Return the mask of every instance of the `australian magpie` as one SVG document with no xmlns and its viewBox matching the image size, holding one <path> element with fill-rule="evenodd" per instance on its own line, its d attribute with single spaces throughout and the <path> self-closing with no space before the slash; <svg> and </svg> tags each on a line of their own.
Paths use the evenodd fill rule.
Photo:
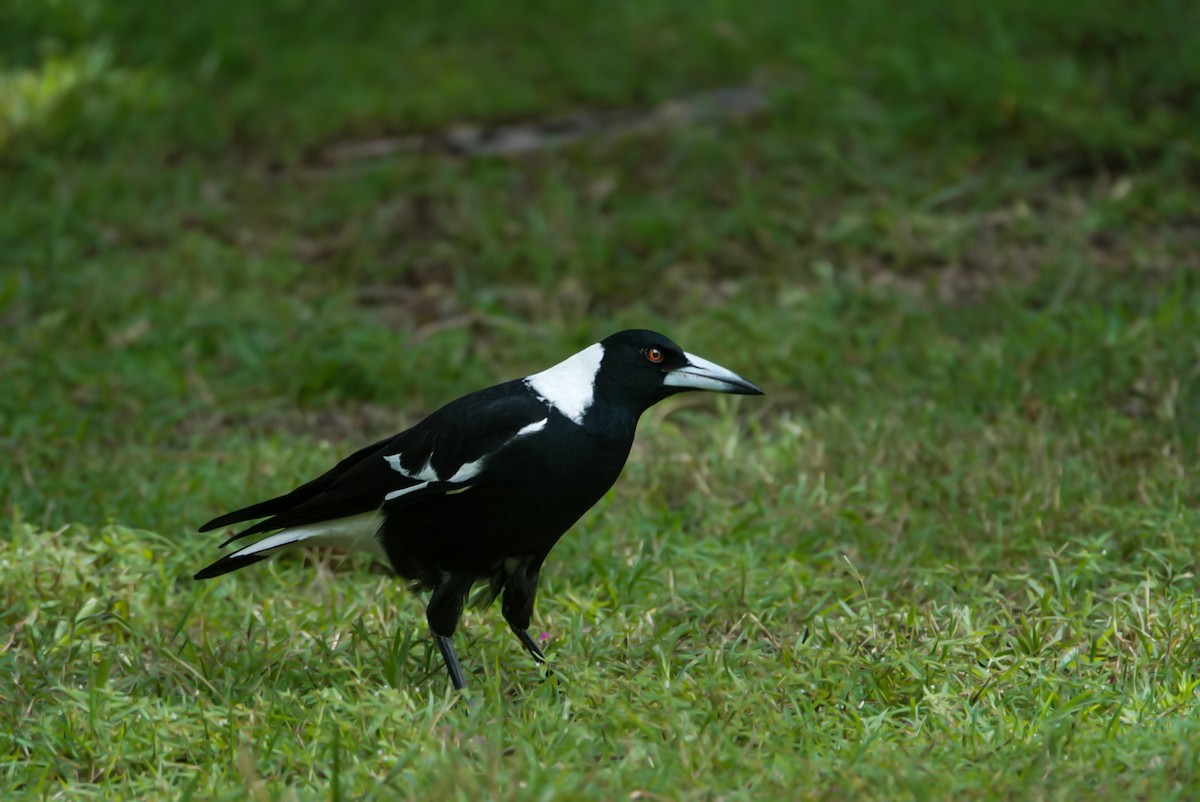
<svg viewBox="0 0 1200 802">
<path fill-rule="evenodd" d="M 263 519 L 231 537 L 222 546 L 251 535 L 270 534 L 219 559 L 195 575 L 196 579 L 212 578 L 246 566 L 293 547 L 317 545 L 366 550 L 387 561 L 398 574 L 431 593 L 425 615 L 455 688 L 465 688 L 464 674 L 451 640 L 473 585 L 485 581 L 481 599 L 486 603 L 502 595 L 502 614 L 525 649 L 540 663 L 545 655 L 528 633 L 542 563 L 562 534 L 612 487 L 627 459 L 640 415 L 655 403 L 686 389 L 738 394 L 763 394 L 760 388 L 723 367 L 684 351 L 663 335 L 644 329 L 616 333 L 542 372 L 474 392 L 445 405 L 408 430 L 357 451 L 320 476 L 279 497 L 217 517 L 200 528 L 206 531 L 253 519 Z"/>
</svg>

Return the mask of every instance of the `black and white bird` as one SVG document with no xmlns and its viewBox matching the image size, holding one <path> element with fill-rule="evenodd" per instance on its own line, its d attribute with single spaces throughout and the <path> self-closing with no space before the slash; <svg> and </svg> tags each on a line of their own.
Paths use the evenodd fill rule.
<svg viewBox="0 0 1200 802">
<path fill-rule="evenodd" d="M 270 534 L 225 556 L 197 573 L 196 580 L 221 576 L 297 546 L 319 545 L 371 551 L 420 588 L 432 592 L 425 614 L 454 686 L 462 690 L 466 681 L 451 640 L 473 585 L 485 581 L 484 601 L 502 597 L 502 614 L 525 649 L 540 663 L 545 656 L 528 632 L 542 563 L 559 538 L 613 486 L 629 455 L 640 415 L 655 403 L 684 390 L 702 390 L 735 394 L 762 394 L 763 390 L 722 366 L 683 351 L 666 336 L 647 330 L 628 330 L 613 335 L 540 373 L 471 393 L 445 405 L 408 430 L 357 451 L 320 476 L 286 494 L 212 519 L 199 530 L 206 531 L 253 519 L 265 518 L 231 537 L 222 546 L 250 535 Z"/>
</svg>

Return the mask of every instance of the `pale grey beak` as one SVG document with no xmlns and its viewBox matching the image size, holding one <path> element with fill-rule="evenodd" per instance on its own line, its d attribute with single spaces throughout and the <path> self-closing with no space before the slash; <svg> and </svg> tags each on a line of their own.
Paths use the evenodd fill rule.
<svg viewBox="0 0 1200 802">
<path fill-rule="evenodd" d="M 758 395 L 765 394 L 762 389 L 731 371 L 706 359 L 684 352 L 689 364 L 665 374 L 664 385 L 675 388 L 701 390 L 732 394 Z"/>
</svg>

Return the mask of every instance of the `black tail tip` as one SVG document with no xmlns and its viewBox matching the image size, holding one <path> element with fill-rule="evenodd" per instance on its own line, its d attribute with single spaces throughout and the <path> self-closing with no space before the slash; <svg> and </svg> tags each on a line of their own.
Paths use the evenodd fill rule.
<svg viewBox="0 0 1200 802">
<path fill-rule="evenodd" d="M 203 580 L 217 577 L 240 569 L 268 558 L 269 555 L 228 555 L 209 565 L 194 575 L 193 580 Z"/>
</svg>

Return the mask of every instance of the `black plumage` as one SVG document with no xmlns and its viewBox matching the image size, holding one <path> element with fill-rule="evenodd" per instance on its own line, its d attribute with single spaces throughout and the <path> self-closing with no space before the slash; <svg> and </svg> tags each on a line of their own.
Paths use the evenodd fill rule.
<svg viewBox="0 0 1200 802">
<path fill-rule="evenodd" d="M 612 486 L 627 460 L 639 416 L 652 405 L 677 392 L 695 389 L 742 394 L 762 394 L 759 388 L 726 369 L 685 352 L 661 334 L 634 329 L 615 334 L 543 372 L 481 390 L 450 402 L 410 429 L 355 452 L 326 473 L 284 495 L 217 517 L 200 528 L 205 531 L 259 518 L 264 519 L 231 537 L 222 546 L 251 535 L 273 533 L 224 557 L 197 573 L 197 580 L 219 576 L 299 545 L 330 545 L 369 550 L 386 559 L 397 572 L 431 593 L 426 616 L 456 688 L 465 687 L 463 673 L 451 641 L 472 586 L 483 580 L 485 598 L 502 597 L 502 613 L 521 643 L 540 662 L 545 658 L 528 632 L 542 562 L 562 534 Z"/>
</svg>

